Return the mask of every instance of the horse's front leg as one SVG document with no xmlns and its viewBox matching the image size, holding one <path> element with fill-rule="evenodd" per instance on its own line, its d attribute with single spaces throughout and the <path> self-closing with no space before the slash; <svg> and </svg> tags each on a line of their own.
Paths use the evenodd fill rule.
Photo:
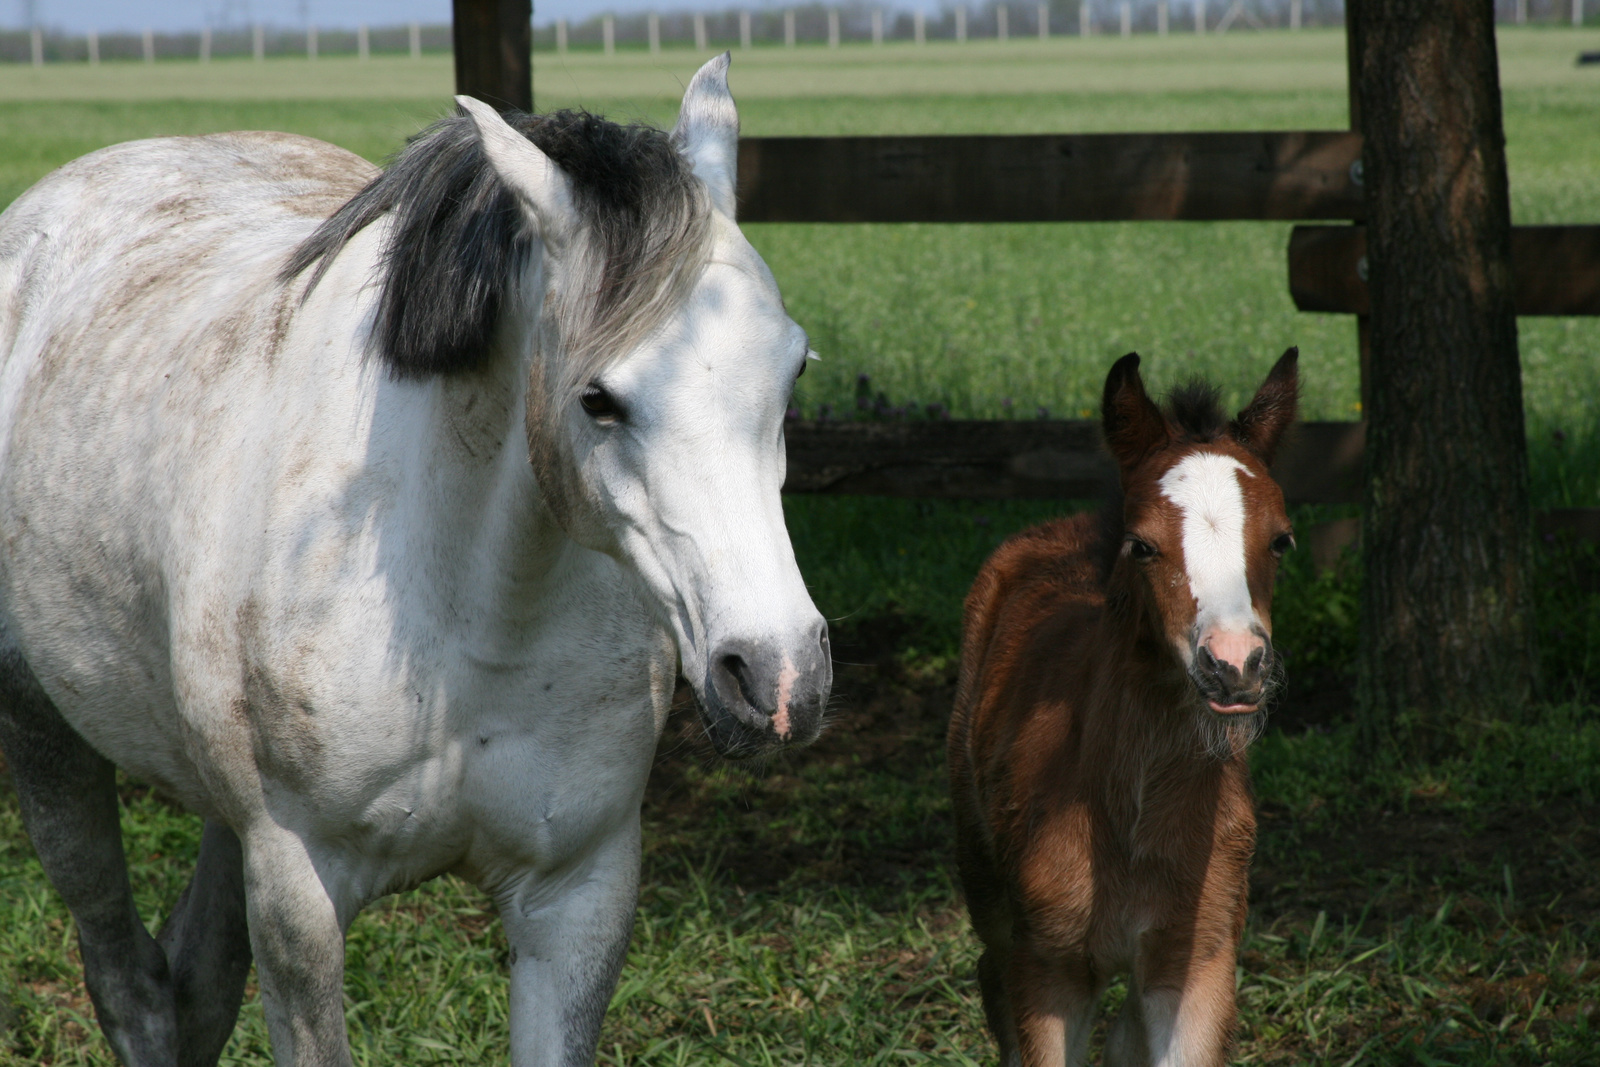
<svg viewBox="0 0 1600 1067">
<path fill-rule="evenodd" d="M 348 1067 L 351 1061 L 343 1009 L 344 939 L 336 907 L 317 871 L 304 841 L 266 818 L 242 834 L 249 931 L 275 1063 L 280 1067 Z"/>
<path fill-rule="evenodd" d="M 640 855 L 640 831 L 637 815 L 626 826 L 613 834 L 571 870 L 552 877 L 528 878 L 495 894 L 510 948 L 510 1024 L 513 1067 L 583 1067 L 594 1060 L 601 1024 L 624 963 L 636 909 Z"/>
<path fill-rule="evenodd" d="M 1229 936 L 1200 936 L 1192 929 L 1153 931 L 1144 934 L 1124 1007 L 1108 1033 L 1104 1061 L 1110 1067 L 1226 1067 L 1237 1030 L 1235 947 Z"/>
</svg>

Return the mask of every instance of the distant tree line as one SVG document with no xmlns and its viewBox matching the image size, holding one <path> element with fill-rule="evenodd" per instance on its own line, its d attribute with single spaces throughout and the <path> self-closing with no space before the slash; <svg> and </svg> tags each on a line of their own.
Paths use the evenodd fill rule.
<svg viewBox="0 0 1600 1067">
<path fill-rule="evenodd" d="M 881 21 L 881 35 L 885 41 L 908 41 L 916 39 L 916 14 L 890 5 L 852 0 L 844 4 L 808 3 L 783 6 L 735 6 L 716 11 L 683 9 L 657 13 L 658 39 L 664 47 L 696 43 L 696 18 L 702 20 L 708 46 L 738 46 L 743 40 L 742 16 L 748 15 L 751 45 L 782 45 L 789 39 L 789 13 L 796 43 L 818 44 L 830 40 L 829 14 L 836 13 L 839 41 L 863 42 L 875 39 L 875 14 Z M 1002 19 L 1009 39 L 1038 36 L 1040 4 L 1035 0 L 988 0 L 980 5 L 947 5 L 923 16 L 923 35 L 926 40 L 998 38 Z M 1239 11 L 1229 20 L 1232 28 L 1288 28 L 1294 7 L 1300 7 L 1300 24 L 1306 26 L 1342 26 L 1344 0 L 1249 0 L 1238 0 Z M 1050 0 L 1044 6 L 1050 36 L 1076 36 L 1084 25 L 1079 3 L 1087 3 L 1089 28 L 1095 34 L 1118 34 L 1121 30 L 1123 0 Z M 605 21 L 610 17 L 617 47 L 648 45 L 650 13 L 599 15 L 564 26 L 568 46 L 589 49 L 603 45 Z M 1131 33 L 1157 33 L 1165 6 L 1170 32 L 1193 32 L 1196 0 L 1128 0 Z M 1210 30 L 1225 18 L 1236 0 L 1198 0 Z M 560 31 L 554 22 L 535 27 L 535 49 L 557 48 Z"/>
<path fill-rule="evenodd" d="M 648 48 L 652 18 L 656 26 L 655 40 L 664 47 L 741 47 L 747 36 L 752 47 L 830 42 L 911 41 L 919 37 L 917 14 L 888 5 L 851 0 L 842 4 L 806 3 L 783 7 L 729 7 L 713 11 L 679 7 L 654 14 L 602 15 L 571 23 L 551 21 L 534 27 L 534 50 L 550 51 L 562 46 L 587 50 L 604 47 L 608 19 L 614 48 Z M 70 34 L 45 28 L 0 30 L 0 62 L 84 62 L 88 60 L 158 60 L 260 56 L 355 55 L 362 49 L 357 28 L 230 27 L 177 33 L 119 32 L 94 35 Z M 1042 6 L 1050 36 L 1121 34 L 1125 15 L 1129 33 L 1158 33 L 1164 21 L 1170 33 L 1195 33 L 1199 15 L 1207 32 L 1344 25 L 1345 0 L 1050 0 Z M 922 17 L 920 35 L 924 40 L 991 39 L 998 37 L 1021 38 L 1038 37 L 1041 6 L 1036 0 L 987 0 L 974 6 L 947 5 Z M 449 25 L 373 26 L 366 33 L 368 54 L 447 53 L 452 48 Z M 1590 24 L 1600 23 L 1600 0 L 1495 0 L 1496 20 L 1505 23 L 1535 22 L 1567 24 L 1576 16 Z"/>
<path fill-rule="evenodd" d="M 258 31 L 255 27 L 233 27 L 209 31 L 209 41 L 203 30 L 175 33 L 118 32 L 89 35 L 42 30 L 38 35 L 39 57 L 42 62 L 87 62 L 93 57 L 103 61 L 197 59 L 204 53 L 213 58 L 248 57 L 256 54 Z M 259 29 L 260 55 L 267 56 L 307 56 L 309 32 L 313 34 L 316 55 L 358 55 L 360 34 L 357 28 L 303 28 L 263 27 Z M 370 28 L 367 33 L 369 54 L 406 54 L 412 51 L 412 26 L 405 24 Z M 34 60 L 35 37 L 29 30 L 0 30 L 0 61 L 28 63 Z M 418 25 L 416 34 L 419 51 L 431 53 L 451 51 L 451 31 L 448 25 Z"/>
</svg>

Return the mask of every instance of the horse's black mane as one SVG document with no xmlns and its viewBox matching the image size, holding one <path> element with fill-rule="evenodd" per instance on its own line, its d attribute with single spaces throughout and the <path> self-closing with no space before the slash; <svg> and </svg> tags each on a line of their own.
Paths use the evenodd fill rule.
<svg viewBox="0 0 1600 1067">
<path fill-rule="evenodd" d="M 393 215 L 391 235 L 380 262 L 381 288 L 372 343 L 376 353 L 397 378 L 416 378 L 471 369 L 483 363 L 507 293 L 519 277 L 534 239 L 521 210 L 484 155 L 473 120 L 463 113 L 444 118 L 415 136 L 362 191 L 345 204 L 297 248 L 281 275 L 286 282 L 315 265 L 308 293 L 348 241 L 387 212 Z M 663 131 L 640 124 L 618 125 L 583 111 L 564 110 L 544 115 L 506 113 L 506 120 L 550 157 L 570 179 L 573 200 L 600 268 L 591 294 L 593 316 L 604 319 L 632 300 L 649 298 L 640 279 L 653 277 L 662 257 L 677 253 L 704 213 L 690 166 Z"/>
</svg>

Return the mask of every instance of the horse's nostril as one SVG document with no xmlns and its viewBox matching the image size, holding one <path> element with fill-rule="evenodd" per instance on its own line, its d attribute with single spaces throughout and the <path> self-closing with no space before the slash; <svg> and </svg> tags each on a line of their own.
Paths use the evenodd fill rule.
<svg viewBox="0 0 1600 1067">
<path fill-rule="evenodd" d="M 1245 667 L 1245 674 L 1250 675 L 1260 671 L 1265 660 L 1267 650 L 1263 647 L 1256 650 L 1248 657 Z"/>
<path fill-rule="evenodd" d="M 1203 670 L 1209 673 L 1218 673 L 1220 669 L 1220 664 L 1208 648 L 1202 645 L 1198 648 L 1197 658 Z"/>
<path fill-rule="evenodd" d="M 719 668 L 734 684 L 743 700 L 752 707 L 756 705 L 749 666 L 741 655 L 729 653 L 719 660 Z"/>
</svg>

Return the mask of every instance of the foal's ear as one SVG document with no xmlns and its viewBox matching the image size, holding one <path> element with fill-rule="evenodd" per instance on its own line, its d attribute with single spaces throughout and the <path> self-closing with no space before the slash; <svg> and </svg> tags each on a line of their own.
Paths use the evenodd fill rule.
<svg viewBox="0 0 1600 1067">
<path fill-rule="evenodd" d="M 678 120 L 672 133 L 673 142 L 690 163 L 694 173 L 707 187 L 713 206 L 732 219 L 735 215 L 735 193 L 738 149 L 739 117 L 726 80 L 731 54 L 724 52 L 703 65 L 690 82 L 682 101 Z"/>
<path fill-rule="evenodd" d="M 1126 473 L 1151 454 L 1168 443 L 1170 435 L 1166 419 L 1148 396 L 1138 370 L 1140 358 L 1136 353 L 1129 353 L 1115 362 L 1108 375 L 1103 393 L 1102 418 L 1104 438 L 1122 472 Z"/>
<path fill-rule="evenodd" d="M 545 241 L 558 242 L 568 232 L 576 218 L 569 179 L 553 161 L 526 137 L 512 128 L 492 106 L 467 96 L 455 96 L 458 106 L 474 121 L 484 154 L 499 177 L 527 206 L 537 221 L 541 236 Z"/>
<path fill-rule="evenodd" d="M 1270 465 L 1284 433 L 1295 418 L 1298 398 L 1297 347 L 1291 347 L 1278 360 L 1248 406 L 1239 412 L 1230 427 L 1231 434 L 1239 443 Z"/>
</svg>

